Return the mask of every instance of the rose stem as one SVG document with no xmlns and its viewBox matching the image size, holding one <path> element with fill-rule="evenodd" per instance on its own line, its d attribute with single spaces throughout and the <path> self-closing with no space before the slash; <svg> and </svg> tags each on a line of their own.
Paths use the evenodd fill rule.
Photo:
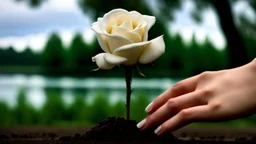
<svg viewBox="0 0 256 144">
<path fill-rule="evenodd" d="M 130 120 L 130 99 L 132 91 L 131 89 L 132 73 L 132 66 L 124 66 L 125 72 L 126 89 L 126 119 L 129 120 Z"/>
</svg>

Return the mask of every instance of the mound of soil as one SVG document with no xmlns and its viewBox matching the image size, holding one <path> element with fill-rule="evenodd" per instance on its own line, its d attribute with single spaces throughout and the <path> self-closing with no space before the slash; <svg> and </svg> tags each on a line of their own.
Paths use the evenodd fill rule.
<svg viewBox="0 0 256 144">
<path fill-rule="evenodd" d="M 149 144 L 162 143 L 178 142 L 179 140 L 169 133 L 161 136 L 157 136 L 153 133 L 154 129 L 149 129 L 144 131 L 140 131 L 136 126 L 137 122 L 133 120 L 126 120 L 123 118 L 119 118 L 111 117 L 106 120 L 101 122 L 83 135 L 82 134 L 82 139 L 89 141 L 111 142 L 116 142 L 121 143 L 119 142 L 135 143 L 139 143 L 143 144 L 145 143 Z"/>
<path fill-rule="evenodd" d="M 199 137 L 193 138 L 195 137 L 188 137 L 188 139 L 179 139 L 173 136 L 172 134 L 168 133 L 157 137 L 154 133 L 154 128 L 143 131 L 138 130 L 136 126 L 137 122 L 133 120 L 126 120 L 123 118 L 119 118 L 111 117 L 99 123 L 94 127 L 89 130 L 83 134 L 77 133 L 72 135 L 66 136 L 60 136 L 56 133 L 50 132 L 49 133 L 45 132 L 27 133 L 23 134 L 11 133 L 9 136 L 4 134 L 0 134 L 0 144 L 12 144 L 16 143 L 21 144 L 231 144 L 229 143 L 236 144 L 243 144 L 252 143 L 250 144 L 256 143 L 256 138 L 252 137 L 249 139 L 245 137 L 238 138 L 237 137 L 230 141 L 224 140 L 224 138 L 219 138 L 215 136 L 211 137 L 207 137 L 203 136 L 203 132 Z M 187 137 L 184 133 L 182 137 Z"/>
</svg>

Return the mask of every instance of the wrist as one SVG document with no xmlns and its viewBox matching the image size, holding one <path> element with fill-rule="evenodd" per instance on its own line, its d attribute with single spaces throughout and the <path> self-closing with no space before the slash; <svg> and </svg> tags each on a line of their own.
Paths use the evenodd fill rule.
<svg viewBox="0 0 256 144">
<path fill-rule="evenodd" d="M 256 75 L 256 58 L 253 58 L 255 59 L 251 61 L 250 64 L 252 68 L 252 70 Z"/>
</svg>

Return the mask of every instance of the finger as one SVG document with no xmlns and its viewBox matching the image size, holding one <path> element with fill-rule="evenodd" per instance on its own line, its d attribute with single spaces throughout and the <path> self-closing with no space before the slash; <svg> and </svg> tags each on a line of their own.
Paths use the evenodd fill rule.
<svg viewBox="0 0 256 144">
<path fill-rule="evenodd" d="M 207 105 L 200 105 L 202 106 L 198 106 L 185 109 L 181 111 L 176 115 L 170 119 L 165 122 L 155 130 L 155 133 L 158 135 L 160 135 L 168 131 L 173 131 L 178 129 L 192 122 L 194 122 L 210 120 L 212 116 L 210 113 L 211 111 L 209 106 Z"/>
<path fill-rule="evenodd" d="M 207 103 L 203 98 L 205 93 L 201 90 L 196 90 L 198 91 L 193 92 L 177 97 L 169 99 L 165 104 L 153 113 L 149 115 L 146 119 L 146 122 L 142 129 L 149 128 L 147 127 L 152 127 L 161 123 L 165 121 L 171 117 L 178 113 L 183 109 L 195 106 L 202 105 Z"/>
<path fill-rule="evenodd" d="M 156 98 L 154 101 L 147 106 L 145 111 L 150 114 L 151 113 L 152 113 L 162 106 L 163 105 L 171 98 L 175 97 L 191 92 L 195 90 L 197 83 L 197 77 L 199 76 L 195 76 L 190 78 L 189 78 L 179 82 Z"/>
</svg>

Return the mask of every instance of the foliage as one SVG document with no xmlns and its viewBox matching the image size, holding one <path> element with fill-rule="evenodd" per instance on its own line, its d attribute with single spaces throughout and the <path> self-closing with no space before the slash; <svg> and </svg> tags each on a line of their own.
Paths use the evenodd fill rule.
<svg viewBox="0 0 256 144">
<path fill-rule="evenodd" d="M 64 103 L 63 99 L 58 91 L 50 90 L 47 94 L 47 99 L 43 107 L 39 111 L 30 105 L 25 96 L 25 91 L 21 90 L 18 97 L 17 106 L 13 108 L 8 105 L 4 102 L 0 100 L 0 111 L 1 113 L 0 126 L 14 126 L 37 125 L 60 126 L 89 126 L 97 124 L 100 121 L 105 119 L 109 116 L 125 117 L 125 106 L 123 101 L 119 101 L 111 106 L 111 102 L 107 100 L 107 95 L 99 91 L 98 91 L 95 99 L 90 104 L 86 99 L 81 93 L 76 94 L 73 103 L 68 107 L 66 107 L 66 103 Z M 139 91 L 132 96 L 131 107 L 131 119 L 139 121 L 146 117 L 145 107 L 149 104 L 149 99 L 146 91 Z M 243 127 L 248 126 L 255 126 L 256 115 L 250 117 L 238 120 L 230 121 L 219 123 L 213 123 L 207 124 L 203 123 L 197 124 L 192 124 L 195 126 L 235 126 Z"/>
<path fill-rule="evenodd" d="M 59 36 L 55 33 L 53 33 L 49 38 L 45 46 L 44 50 L 41 55 L 42 61 L 42 65 L 47 68 L 49 69 L 56 70 L 64 67 L 65 63 L 65 53 L 63 45 L 61 40 Z"/>
<path fill-rule="evenodd" d="M 121 117 L 125 117 L 126 112 L 125 111 L 125 102 L 121 101 L 116 102 L 113 106 L 112 105 L 111 112 L 112 116 Z"/>
<path fill-rule="evenodd" d="M 90 59 L 92 58 L 88 57 L 92 55 L 92 51 L 89 46 L 89 45 L 84 42 L 83 39 L 82 35 L 78 33 L 78 34 L 75 35 L 71 43 L 67 53 L 67 62 L 65 62 L 69 65 L 66 67 L 71 68 L 79 68 L 84 67 L 84 64 L 92 60 Z"/>
<path fill-rule="evenodd" d="M 101 71 L 93 73 L 89 72 L 97 66 L 91 61 L 91 57 L 96 54 L 102 52 L 96 40 L 89 44 L 83 41 L 81 34 L 77 34 L 72 41 L 69 48 L 65 48 L 57 34 L 52 34 L 45 46 L 44 51 L 39 54 L 35 54 L 29 49 L 21 53 L 16 53 L 12 48 L 6 49 L 0 49 L 0 54 L 1 58 L 0 63 L 1 66 L 9 66 L 8 70 L 11 70 L 11 67 L 18 66 L 23 70 L 25 69 L 21 66 L 31 66 L 37 68 L 43 67 L 50 74 L 54 72 L 77 75 L 81 75 L 84 77 L 90 76 L 91 77 L 123 77 L 123 69 L 117 68 L 110 73 L 102 72 Z M 164 36 L 166 47 L 166 53 L 153 63 L 154 66 L 150 65 L 139 65 L 141 71 L 148 77 L 172 77 L 172 78 L 193 76 L 204 71 L 221 70 L 230 67 L 228 56 L 228 52 L 226 47 L 220 50 L 217 49 L 207 37 L 204 42 L 200 43 L 196 42 L 195 35 L 190 43 L 185 43 L 179 34 L 168 35 L 170 34 Z M 254 45 L 256 44 L 256 39 L 243 30 L 243 39 L 246 45 L 246 46 L 250 61 L 256 57 L 256 53 Z M 142 77 L 138 73 L 135 77 Z M 157 69 L 157 71 L 153 71 L 150 69 Z M 38 61 L 40 57 L 42 61 Z M 26 71 L 30 69 L 26 67 Z"/>
<path fill-rule="evenodd" d="M 9 126 L 14 122 L 10 120 L 14 120 L 12 118 L 12 114 L 10 109 L 9 107 L 5 102 L 1 101 L 0 102 L 0 113 L 3 114 L 2 118 L 0 120 L 0 124 L 5 126 Z"/>
<path fill-rule="evenodd" d="M 42 123 L 50 125 L 58 122 L 66 118 L 66 110 L 63 99 L 61 97 L 56 90 L 48 90 L 47 93 L 45 105 L 44 105 L 41 113 L 43 117 L 42 118 Z"/>
<path fill-rule="evenodd" d="M 98 92 L 96 96 L 94 98 L 94 103 L 91 105 L 90 105 L 88 109 L 90 109 L 88 116 L 89 121 L 91 121 L 93 123 L 97 123 L 105 119 L 110 116 L 111 116 L 110 107 L 110 106 L 107 96 L 102 92 Z"/>
<path fill-rule="evenodd" d="M 134 95 L 132 100 L 131 103 L 131 119 L 133 119 L 137 121 L 139 121 L 146 117 L 145 107 L 149 104 L 149 100 L 145 92 L 141 91 L 139 92 L 135 95 Z"/>
<path fill-rule="evenodd" d="M 75 97 L 73 102 L 69 108 L 67 110 L 68 115 L 67 115 L 66 119 L 72 121 L 85 121 L 86 119 L 87 114 L 88 116 L 89 111 L 89 107 L 86 105 L 85 96 L 81 95 L 82 94 L 78 94 L 73 97 Z"/>
<path fill-rule="evenodd" d="M 18 53 L 15 51 L 14 51 L 13 47 L 9 47 L 6 49 L 1 49 L 0 52 L 0 59 L 1 57 L 0 64 L 2 66 L 6 66 L 10 65 L 15 66 L 34 66 L 40 64 L 40 59 L 38 58 L 38 54 L 33 53 L 29 47 L 26 48 L 22 53 Z"/>
<path fill-rule="evenodd" d="M 32 106 L 28 101 L 26 97 L 26 95 L 25 90 L 21 89 L 18 95 L 17 101 L 17 105 L 14 109 L 13 111 L 14 115 L 13 114 L 14 118 L 13 121 L 18 124 L 25 125 L 29 125 L 35 123 L 37 123 L 38 119 L 38 114 L 36 109 L 32 107 Z"/>
</svg>

